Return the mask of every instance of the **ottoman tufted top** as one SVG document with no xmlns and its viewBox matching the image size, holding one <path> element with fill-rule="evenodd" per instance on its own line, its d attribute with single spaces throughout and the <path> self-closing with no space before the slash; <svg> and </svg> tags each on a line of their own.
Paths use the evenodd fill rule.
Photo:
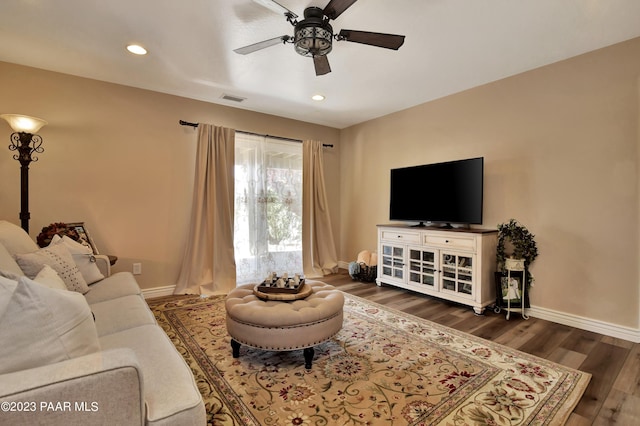
<svg viewBox="0 0 640 426">
<path fill-rule="evenodd" d="M 225 304 L 227 315 L 235 321 L 267 327 L 297 326 L 322 321 L 342 311 L 344 300 L 342 292 L 329 285 L 319 281 L 310 281 L 305 282 L 312 287 L 313 293 L 308 298 L 292 301 L 276 301 L 259 299 L 253 292 L 254 284 L 249 284 L 238 287 L 231 291 L 227 297 Z"/>
</svg>

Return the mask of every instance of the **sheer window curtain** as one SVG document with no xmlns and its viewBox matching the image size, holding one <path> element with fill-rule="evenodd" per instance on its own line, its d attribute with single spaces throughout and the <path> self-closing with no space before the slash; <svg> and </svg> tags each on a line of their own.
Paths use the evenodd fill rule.
<svg viewBox="0 0 640 426">
<path fill-rule="evenodd" d="M 303 148 L 303 265 L 305 277 L 314 278 L 337 272 L 338 266 L 337 257 L 326 193 L 323 164 L 323 147 L 320 141 L 303 141 Z"/>
<path fill-rule="evenodd" d="M 270 272 L 285 273 L 302 273 L 302 148 L 299 143 L 283 141 L 278 139 L 256 135 L 236 133 L 235 195 L 235 228 L 234 237 L 237 280 L 238 284 L 261 281 Z"/>
<path fill-rule="evenodd" d="M 233 245 L 234 215 L 234 178 L 235 130 L 206 124 L 199 124 L 191 224 L 181 272 L 178 279 L 174 294 L 202 294 L 225 293 L 236 287 L 236 275 Z"/>
</svg>

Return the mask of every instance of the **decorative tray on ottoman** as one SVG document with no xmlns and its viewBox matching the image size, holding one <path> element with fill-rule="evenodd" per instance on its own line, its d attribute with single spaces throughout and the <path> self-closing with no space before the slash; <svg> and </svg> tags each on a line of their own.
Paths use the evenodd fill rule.
<svg viewBox="0 0 640 426">
<path fill-rule="evenodd" d="M 259 298 L 271 300 L 294 300 L 307 297 L 310 293 L 311 288 L 307 285 L 305 285 L 305 279 L 297 276 L 294 278 L 290 278 L 286 276 L 278 277 L 273 274 L 273 275 L 254 287 L 254 294 Z"/>
<path fill-rule="evenodd" d="M 301 290 L 304 285 L 304 278 L 297 285 L 293 283 L 289 284 L 289 283 L 285 284 L 285 287 L 278 287 L 275 282 L 271 283 L 263 282 L 259 284 L 258 288 L 261 292 L 268 293 L 276 293 L 293 294 L 297 293 Z"/>
</svg>

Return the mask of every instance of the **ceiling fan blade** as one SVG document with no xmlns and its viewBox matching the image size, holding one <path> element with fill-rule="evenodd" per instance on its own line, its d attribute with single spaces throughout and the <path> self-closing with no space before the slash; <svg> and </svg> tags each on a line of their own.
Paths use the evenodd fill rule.
<svg viewBox="0 0 640 426">
<path fill-rule="evenodd" d="M 325 55 L 321 56 L 315 56 L 313 57 L 316 75 L 317 76 L 323 75 L 327 74 L 331 72 L 331 69 L 329 64 L 328 57 Z"/>
<path fill-rule="evenodd" d="M 252 0 L 256 3 L 277 13 L 289 17 L 290 15 L 293 20 L 298 17 L 297 15 L 275 1 L 273 0 Z"/>
<path fill-rule="evenodd" d="M 325 7 L 323 12 L 325 16 L 331 19 L 335 19 L 343 13 L 347 9 L 358 0 L 331 0 Z"/>
<path fill-rule="evenodd" d="M 291 38 L 289 35 L 282 36 L 266 40 L 246 46 L 234 50 L 234 52 L 240 54 L 244 55 L 249 54 L 262 49 L 273 46 L 277 44 L 284 43 Z"/>
<path fill-rule="evenodd" d="M 349 30 L 344 30 L 344 29 L 339 32 L 338 40 L 343 40 L 380 47 L 389 49 L 398 50 L 404 43 L 405 36 L 401 35 L 389 34 L 363 31 Z"/>
</svg>

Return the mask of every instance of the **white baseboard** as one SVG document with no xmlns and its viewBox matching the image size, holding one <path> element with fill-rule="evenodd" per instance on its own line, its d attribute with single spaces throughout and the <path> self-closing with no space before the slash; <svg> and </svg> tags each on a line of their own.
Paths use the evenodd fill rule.
<svg viewBox="0 0 640 426">
<path fill-rule="evenodd" d="M 158 287 L 147 289 L 142 289 L 142 294 L 145 299 L 149 299 L 159 297 L 173 295 L 174 290 L 176 285 L 170 285 L 168 286 Z"/>
<path fill-rule="evenodd" d="M 589 331 L 629 341 L 636 343 L 640 343 L 640 329 L 636 329 L 629 327 L 622 326 L 588 318 L 535 306 L 532 307 L 526 311 L 530 316 Z"/>
</svg>

